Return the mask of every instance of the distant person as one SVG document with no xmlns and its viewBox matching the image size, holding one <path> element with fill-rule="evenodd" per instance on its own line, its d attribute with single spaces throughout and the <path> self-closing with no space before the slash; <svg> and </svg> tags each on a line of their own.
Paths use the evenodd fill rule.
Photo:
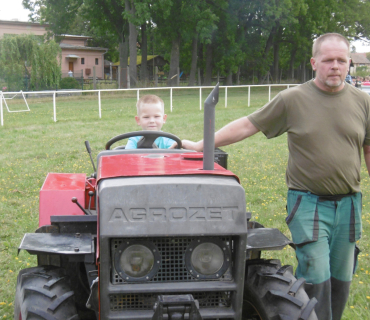
<svg viewBox="0 0 370 320">
<path fill-rule="evenodd" d="M 155 95 L 145 95 L 138 100 L 137 105 L 137 116 L 134 117 L 138 125 L 141 126 L 142 130 L 156 131 L 160 131 L 165 122 L 166 122 L 167 116 L 164 112 L 164 103 L 162 99 Z M 158 137 L 155 141 L 153 147 L 157 148 L 162 149 L 174 148 L 177 144 L 174 140 L 166 137 Z M 142 137 L 142 136 L 130 137 L 125 149 L 137 149 L 137 144 Z"/>
<path fill-rule="evenodd" d="M 292 235 L 298 261 L 296 276 L 312 284 L 306 290 L 310 298 L 316 298 L 318 302 L 315 309 L 319 320 L 340 320 L 345 308 L 357 259 L 356 241 L 361 238 L 362 228 L 361 216 L 362 212 L 362 195 L 360 189 L 361 153 L 363 149 L 365 163 L 370 173 L 370 96 L 345 82 L 350 66 L 350 46 L 348 40 L 340 34 L 331 33 L 320 36 L 313 44 L 311 63 L 313 69 L 316 73 L 315 78 L 297 87 L 282 91 L 270 102 L 252 114 L 229 123 L 215 134 L 215 147 L 225 146 L 245 139 L 261 131 L 270 139 L 287 133 L 289 156 L 286 173 L 286 181 L 288 188 L 286 222 Z M 182 140 L 182 148 L 203 151 L 203 141 L 196 142 Z"/>
</svg>

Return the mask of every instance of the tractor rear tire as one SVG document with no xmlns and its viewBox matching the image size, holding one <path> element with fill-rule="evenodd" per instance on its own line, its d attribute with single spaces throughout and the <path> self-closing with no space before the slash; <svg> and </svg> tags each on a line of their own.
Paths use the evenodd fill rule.
<svg viewBox="0 0 370 320">
<path fill-rule="evenodd" d="M 314 310 L 317 299 L 309 299 L 305 291 L 305 279 L 296 279 L 293 275 L 293 270 L 292 266 L 283 266 L 282 268 L 279 260 L 264 260 L 251 260 L 246 262 L 246 269 L 243 304 L 243 320 L 295 320 L 299 319 L 306 320 L 318 320 Z"/>
<path fill-rule="evenodd" d="M 14 307 L 14 320 L 79 320 L 74 300 L 74 293 L 70 288 L 69 279 L 64 270 L 60 268 L 52 267 L 35 267 L 21 270 L 18 275 L 16 293 Z"/>
</svg>

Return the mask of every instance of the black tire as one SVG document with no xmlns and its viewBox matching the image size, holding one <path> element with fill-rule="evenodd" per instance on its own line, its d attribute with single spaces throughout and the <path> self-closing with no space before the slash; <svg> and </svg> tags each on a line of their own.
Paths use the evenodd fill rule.
<svg viewBox="0 0 370 320">
<path fill-rule="evenodd" d="M 296 279 L 293 275 L 293 270 L 292 266 L 285 266 L 281 267 L 280 261 L 276 260 L 247 260 L 244 290 L 243 307 L 243 320 L 318 320 L 314 310 L 316 303 L 316 299 L 309 299 L 305 291 L 305 279 Z"/>
<path fill-rule="evenodd" d="M 14 307 L 14 320 L 79 320 L 74 300 L 74 292 L 70 289 L 69 280 L 63 269 L 52 267 L 35 267 L 21 270 L 18 275 L 16 293 Z"/>
</svg>

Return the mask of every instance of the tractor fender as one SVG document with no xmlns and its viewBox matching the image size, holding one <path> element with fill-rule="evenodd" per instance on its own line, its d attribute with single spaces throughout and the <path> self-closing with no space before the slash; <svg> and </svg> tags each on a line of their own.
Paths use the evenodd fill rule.
<svg viewBox="0 0 370 320">
<path fill-rule="evenodd" d="M 291 240 L 287 238 L 284 234 L 280 232 L 280 230 L 273 228 L 269 228 L 259 227 L 254 229 L 249 229 L 247 235 L 247 250 L 259 251 L 268 250 L 279 250 L 283 249 L 287 245 L 292 245 Z"/>
<path fill-rule="evenodd" d="M 89 255 L 94 253 L 94 239 L 92 233 L 26 233 L 24 236 L 18 249 L 18 255 L 21 250 L 25 250 L 32 254 L 39 254 L 43 253 L 48 254 L 77 255 Z"/>
</svg>

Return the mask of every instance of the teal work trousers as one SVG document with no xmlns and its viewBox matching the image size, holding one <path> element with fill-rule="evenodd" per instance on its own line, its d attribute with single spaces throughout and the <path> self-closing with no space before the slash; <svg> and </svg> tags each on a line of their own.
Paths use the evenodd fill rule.
<svg viewBox="0 0 370 320">
<path fill-rule="evenodd" d="M 305 278 L 307 283 L 313 284 L 312 297 L 317 297 L 318 303 L 315 309 L 320 320 L 340 319 L 348 298 L 349 286 L 354 272 L 355 260 L 355 249 L 356 241 L 360 239 L 362 228 L 361 222 L 362 194 L 358 193 L 342 197 L 338 196 L 336 200 L 323 196 L 318 196 L 308 192 L 293 190 L 288 190 L 287 206 L 288 214 L 286 221 L 291 232 L 293 241 L 296 246 L 296 253 L 298 264 L 296 271 L 297 278 Z M 332 289 L 335 282 L 335 290 Z"/>
</svg>

